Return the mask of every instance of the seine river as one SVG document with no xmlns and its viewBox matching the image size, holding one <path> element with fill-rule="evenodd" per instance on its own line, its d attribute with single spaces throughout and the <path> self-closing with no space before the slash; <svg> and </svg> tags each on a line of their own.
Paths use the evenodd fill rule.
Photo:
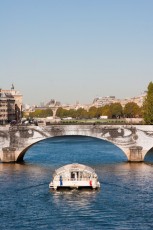
<svg viewBox="0 0 153 230">
<path fill-rule="evenodd" d="M 104 141 L 87 137 L 61 137 L 49 139 L 36 144 L 29 149 L 25 156 L 23 164 L 0 164 L 0 229 L 6 230 L 57 229 L 78 229 L 102 229 L 131 230 L 135 229 L 142 230 L 153 229 L 153 153 L 150 151 L 147 155 L 144 163 L 128 163 L 126 158 L 123 152 L 113 145 Z M 81 163 L 93 167 L 98 175 L 101 186 L 100 191 L 86 191 L 54 192 L 50 191 L 48 186 L 50 182 L 55 169 L 69 163 Z"/>
</svg>

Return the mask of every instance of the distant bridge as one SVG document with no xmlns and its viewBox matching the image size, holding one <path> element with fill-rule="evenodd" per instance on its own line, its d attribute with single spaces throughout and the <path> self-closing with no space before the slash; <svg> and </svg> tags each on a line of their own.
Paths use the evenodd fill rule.
<svg viewBox="0 0 153 230">
<path fill-rule="evenodd" d="M 20 125 L 6 127 L 0 126 L 0 158 L 1 162 L 13 162 L 22 161 L 27 150 L 34 144 L 42 140 L 53 137 L 57 136 L 76 135 L 88 136 L 97 138 L 102 139 L 108 141 L 112 143 L 121 149 L 127 157 L 127 160 L 133 162 L 139 162 L 143 161 L 145 156 L 149 150 L 153 147 L 153 125 L 101 125 L 93 124 L 91 125 L 61 125 L 39 126 L 24 126 Z"/>
</svg>

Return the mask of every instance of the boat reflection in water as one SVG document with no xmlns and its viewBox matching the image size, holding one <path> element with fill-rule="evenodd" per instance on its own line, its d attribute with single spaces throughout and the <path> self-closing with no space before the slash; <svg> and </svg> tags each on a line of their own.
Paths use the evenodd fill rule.
<svg viewBox="0 0 153 230">
<path fill-rule="evenodd" d="M 78 164 L 77 163 L 73 164 L 69 164 L 62 167 L 56 170 L 53 176 L 53 180 L 50 182 L 49 187 L 50 188 L 55 190 L 60 189 L 67 189 L 65 188 L 72 189 L 79 189 L 83 188 L 88 189 L 96 189 L 100 188 L 100 184 L 98 180 L 98 177 L 94 170 L 92 168 L 82 164 Z"/>
</svg>

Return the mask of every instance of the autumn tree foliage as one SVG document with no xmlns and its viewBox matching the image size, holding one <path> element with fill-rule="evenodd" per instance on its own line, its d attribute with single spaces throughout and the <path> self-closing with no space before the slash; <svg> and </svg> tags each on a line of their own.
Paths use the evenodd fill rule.
<svg viewBox="0 0 153 230">
<path fill-rule="evenodd" d="M 141 110 L 139 106 L 134 102 L 129 102 L 125 105 L 124 110 L 124 116 L 128 118 L 132 118 L 139 117 L 141 113 Z"/>
<path fill-rule="evenodd" d="M 113 103 L 110 105 L 111 117 L 114 118 L 118 118 L 122 117 L 123 113 L 123 109 L 121 104 L 119 103 Z"/>
<path fill-rule="evenodd" d="M 43 109 L 38 109 L 33 112 L 29 113 L 29 117 L 34 118 L 35 117 L 40 118 L 44 118 L 49 116 L 53 116 L 53 111 L 52 110 L 48 108 L 49 109 L 45 109 L 41 110 Z"/>
</svg>

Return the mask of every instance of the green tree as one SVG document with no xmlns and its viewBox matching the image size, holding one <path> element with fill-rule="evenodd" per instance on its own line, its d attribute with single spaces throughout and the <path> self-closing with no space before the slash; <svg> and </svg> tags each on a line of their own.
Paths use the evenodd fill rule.
<svg viewBox="0 0 153 230">
<path fill-rule="evenodd" d="M 92 118 L 90 119 L 95 118 L 97 117 L 97 108 L 94 106 L 93 106 L 89 108 L 88 114 L 89 118 Z"/>
<path fill-rule="evenodd" d="M 144 120 L 146 124 L 153 124 L 153 84 L 151 81 L 148 86 L 147 94 L 143 104 L 143 114 Z"/>
<path fill-rule="evenodd" d="M 111 115 L 112 113 L 112 118 L 120 118 L 121 117 L 123 113 L 123 109 L 121 104 L 119 103 L 113 103 L 110 105 Z"/>
<path fill-rule="evenodd" d="M 125 105 L 124 110 L 124 116 L 128 118 L 134 118 L 138 116 L 139 117 L 141 112 L 140 107 L 134 102 L 129 102 Z"/>
<path fill-rule="evenodd" d="M 106 105 L 102 107 L 102 114 L 100 115 L 104 116 L 108 116 L 108 118 L 111 118 L 112 116 L 111 109 L 110 105 Z"/>
<path fill-rule="evenodd" d="M 29 113 L 29 117 L 34 118 L 35 117 L 39 118 L 37 117 L 44 118 L 50 116 L 54 115 L 53 114 L 53 111 L 50 109 L 41 110 L 43 109 L 38 109 L 33 112 Z"/>
<path fill-rule="evenodd" d="M 69 111 L 61 107 L 57 109 L 56 114 L 57 117 L 64 118 L 69 116 Z"/>
<path fill-rule="evenodd" d="M 69 117 L 76 118 L 76 110 L 75 109 L 71 109 L 68 111 Z"/>
<path fill-rule="evenodd" d="M 79 108 L 76 112 L 76 118 L 81 119 L 87 119 L 88 117 L 88 113 L 85 109 L 81 108 Z"/>
<path fill-rule="evenodd" d="M 99 107 L 98 109 L 97 107 L 97 112 L 96 117 L 99 118 L 101 117 L 99 116 L 102 116 L 103 111 L 103 107 Z"/>
</svg>

